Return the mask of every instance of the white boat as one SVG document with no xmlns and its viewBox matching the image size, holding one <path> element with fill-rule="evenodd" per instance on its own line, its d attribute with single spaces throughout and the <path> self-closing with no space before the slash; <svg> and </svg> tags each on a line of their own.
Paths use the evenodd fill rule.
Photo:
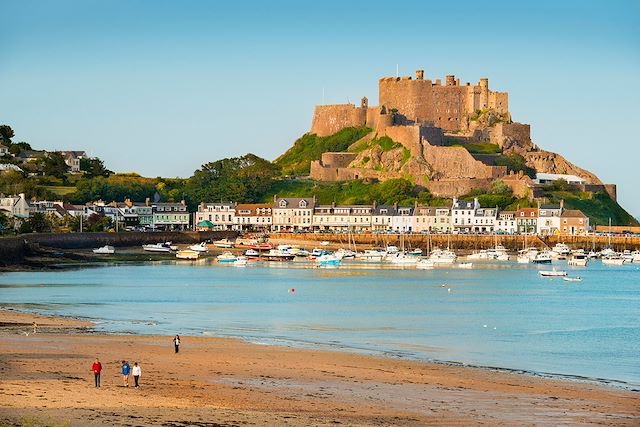
<svg viewBox="0 0 640 427">
<path fill-rule="evenodd" d="M 319 257 L 315 260 L 317 264 L 321 267 L 335 267 L 339 266 L 341 263 L 341 259 L 332 254 L 324 254 Z"/>
<path fill-rule="evenodd" d="M 595 259 L 599 257 L 600 255 L 600 253 L 592 250 L 588 254 L 588 258 L 591 259 Z"/>
<path fill-rule="evenodd" d="M 564 243 L 558 243 L 551 249 L 552 255 L 552 256 L 557 257 L 565 257 L 569 255 L 571 251 L 569 247 Z"/>
<path fill-rule="evenodd" d="M 617 254 L 612 248 L 608 247 L 603 249 L 600 251 L 600 256 L 603 257 L 607 257 L 612 256 Z"/>
<path fill-rule="evenodd" d="M 148 244 L 142 245 L 142 247 L 144 251 L 153 252 L 158 252 L 167 253 L 171 251 L 170 247 L 162 243 L 157 243 L 155 244 Z"/>
<path fill-rule="evenodd" d="M 422 259 L 416 263 L 416 268 L 419 269 L 426 269 L 431 270 L 429 269 L 434 269 L 434 262 L 429 259 Z"/>
<path fill-rule="evenodd" d="M 459 263 L 458 266 L 459 268 L 464 269 L 472 269 L 473 267 L 473 263 Z"/>
<path fill-rule="evenodd" d="M 381 262 L 386 255 L 386 253 L 382 251 L 376 250 L 366 250 L 362 253 L 360 253 L 356 254 L 356 258 L 362 261 L 371 262 Z"/>
<path fill-rule="evenodd" d="M 275 249 L 273 249 L 268 252 L 261 254 L 261 258 L 262 258 L 268 261 L 289 261 L 293 260 L 296 256 L 286 251 Z"/>
<path fill-rule="evenodd" d="M 612 255 L 604 257 L 601 260 L 603 265 L 611 265 L 618 266 L 623 265 L 625 260 L 621 257 L 617 255 Z"/>
<path fill-rule="evenodd" d="M 519 251 L 517 257 L 517 263 L 522 264 L 527 264 L 531 262 L 531 258 L 529 254 L 528 250 L 524 249 Z"/>
<path fill-rule="evenodd" d="M 470 260 L 483 260 L 491 258 L 488 252 L 488 251 L 483 249 L 477 252 L 475 252 L 467 256 L 466 258 Z"/>
<path fill-rule="evenodd" d="M 415 256 L 410 255 L 403 253 L 396 253 L 395 255 L 389 256 L 388 256 L 387 260 L 389 260 L 392 264 L 399 265 L 412 265 L 417 263 L 419 259 Z"/>
<path fill-rule="evenodd" d="M 582 278 L 580 277 L 563 277 L 563 280 L 567 282 L 581 282 L 582 280 Z"/>
<path fill-rule="evenodd" d="M 93 249 L 93 253 L 96 254 L 107 254 L 107 255 L 116 253 L 115 252 L 115 250 L 113 246 L 106 245 L 104 246 L 99 248 Z"/>
<path fill-rule="evenodd" d="M 508 254 L 504 253 L 499 255 L 496 258 L 496 260 L 501 261 L 509 261 L 510 258 Z"/>
<path fill-rule="evenodd" d="M 581 253 L 574 253 L 568 261 L 568 265 L 571 266 L 586 266 L 588 262 L 588 257 L 584 253 L 580 254 Z"/>
<path fill-rule="evenodd" d="M 624 260 L 624 263 L 633 263 L 635 255 L 629 250 L 624 250 L 621 256 Z"/>
<path fill-rule="evenodd" d="M 395 254 L 399 252 L 399 250 L 397 246 L 389 245 L 391 246 L 387 246 L 385 250 L 387 254 Z"/>
<path fill-rule="evenodd" d="M 410 255 L 417 256 L 421 256 L 422 254 L 422 249 L 418 248 L 415 249 L 407 253 Z"/>
<path fill-rule="evenodd" d="M 538 272 L 542 277 L 563 277 L 567 275 L 567 271 L 556 270 L 555 268 L 552 270 L 542 270 Z"/>
<path fill-rule="evenodd" d="M 532 263 L 539 264 L 550 264 L 552 261 L 552 257 L 549 251 L 545 251 L 538 253 L 531 261 Z"/>
<path fill-rule="evenodd" d="M 247 265 L 247 258 L 244 256 L 238 256 L 234 262 L 233 260 L 233 265 L 236 267 L 243 267 Z"/>
<path fill-rule="evenodd" d="M 320 245 L 323 246 L 328 246 L 329 244 L 329 242 L 327 241 L 324 241 L 320 242 Z"/>
<path fill-rule="evenodd" d="M 636 250 L 637 251 L 632 252 L 633 257 L 632 262 L 635 263 L 640 263 L 640 251 Z"/>
<path fill-rule="evenodd" d="M 195 260 L 199 258 L 200 253 L 192 250 L 186 249 L 188 250 L 180 250 L 176 252 L 176 258 L 180 259 L 191 260 Z"/>
<path fill-rule="evenodd" d="M 225 238 L 225 239 L 218 240 L 213 242 L 213 246 L 217 247 L 218 248 L 232 248 L 233 246 L 233 242 Z"/>
<path fill-rule="evenodd" d="M 244 252 L 244 256 L 246 257 L 255 258 L 259 257 L 260 253 L 257 251 L 253 249 L 249 249 Z"/>
<path fill-rule="evenodd" d="M 342 260 L 343 259 L 351 259 L 355 258 L 356 253 L 348 249 L 340 248 L 333 254 L 337 257 Z"/>
<path fill-rule="evenodd" d="M 431 254 L 429 258 L 434 264 L 453 264 L 457 257 L 455 253 L 449 250 L 445 250 L 435 249 Z"/>
<path fill-rule="evenodd" d="M 204 252 L 208 252 L 208 247 L 207 249 L 206 243 L 202 242 L 202 243 L 195 245 L 193 245 L 189 246 L 189 249 L 194 251 L 204 253 Z"/>
<path fill-rule="evenodd" d="M 236 261 L 237 257 L 230 252 L 227 251 L 216 257 L 216 258 L 219 263 L 231 263 Z"/>
</svg>

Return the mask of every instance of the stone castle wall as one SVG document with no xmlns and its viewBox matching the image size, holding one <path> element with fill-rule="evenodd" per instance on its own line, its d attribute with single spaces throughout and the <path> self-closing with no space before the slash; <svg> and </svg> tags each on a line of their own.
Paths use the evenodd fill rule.
<svg viewBox="0 0 640 427">
<path fill-rule="evenodd" d="M 435 180 L 466 178 L 495 179 L 506 175 L 506 167 L 502 166 L 488 166 L 473 158 L 465 148 L 461 147 L 441 147 L 425 145 L 423 147 L 424 160 L 431 165 L 436 174 Z"/>
<path fill-rule="evenodd" d="M 340 104 L 338 105 L 326 105 L 316 106 L 314 111 L 310 133 L 314 133 L 318 136 L 328 136 L 348 127 L 360 127 L 366 124 L 367 109 L 358 108 L 351 104 Z"/>
<path fill-rule="evenodd" d="M 435 196 L 440 197 L 458 197 L 469 193 L 474 189 L 480 189 L 487 190 L 491 187 L 492 179 L 467 179 L 446 179 L 435 181 L 429 181 L 426 185 L 427 189 Z"/>
</svg>

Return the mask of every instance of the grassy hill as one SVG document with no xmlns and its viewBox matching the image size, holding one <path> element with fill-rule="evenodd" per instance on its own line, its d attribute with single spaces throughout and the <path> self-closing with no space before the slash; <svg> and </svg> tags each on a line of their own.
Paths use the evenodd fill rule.
<svg viewBox="0 0 640 427">
<path fill-rule="evenodd" d="M 319 160 L 323 152 L 341 152 L 346 151 L 349 146 L 372 131 L 370 128 L 362 127 L 360 128 L 346 128 L 332 135 L 324 137 L 319 137 L 315 134 L 305 134 L 296 141 L 292 147 L 274 161 L 275 164 L 281 168 L 283 175 L 298 176 L 309 175 L 311 161 L 315 160 Z"/>
</svg>

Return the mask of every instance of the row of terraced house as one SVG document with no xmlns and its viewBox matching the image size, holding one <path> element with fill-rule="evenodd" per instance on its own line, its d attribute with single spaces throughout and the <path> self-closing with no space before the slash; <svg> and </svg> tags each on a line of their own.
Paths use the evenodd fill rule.
<svg viewBox="0 0 640 427">
<path fill-rule="evenodd" d="M 471 234 L 475 233 L 526 234 L 550 235 L 554 234 L 583 235 L 589 231 L 589 220 L 581 211 L 565 209 L 562 201 L 557 205 L 540 205 L 536 208 L 523 208 L 513 211 L 500 210 L 495 207 L 481 207 L 477 199 L 466 201 L 454 199 L 451 206 L 423 206 L 416 203 L 412 206 L 382 205 L 375 203 L 368 205 L 354 205 L 318 204 L 315 197 L 303 198 L 276 197 L 272 203 L 258 204 L 243 204 L 228 202 L 200 203 L 194 219 L 195 229 L 216 229 L 250 231 L 301 232 L 323 231 L 328 232 L 352 231 L 357 232 L 438 233 Z"/>
</svg>

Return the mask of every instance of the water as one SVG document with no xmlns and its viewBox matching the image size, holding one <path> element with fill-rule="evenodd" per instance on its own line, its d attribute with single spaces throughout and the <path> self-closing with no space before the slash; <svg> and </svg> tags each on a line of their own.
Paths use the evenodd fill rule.
<svg viewBox="0 0 640 427">
<path fill-rule="evenodd" d="M 473 365 L 588 378 L 632 388 L 640 387 L 640 271 L 638 264 L 607 268 L 596 261 L 587 268 L 569 269 L 570 274 L 584 277 L 581 283 L 570 283 L 557 279 L 541 279 L 536 271 L 549 267 L 523 266 L 508 263 L 480 265 L 472 270 L 442 269 L 423 271 L 412 269 L 388 269 L 360 264 L 346 264 L 338 269 L 319 269 L 298 263 L 235 268 L 205 261 L 197 264 L 160 263 L 140 265 L 110 266 L 54 272 L 0 273 L 0 305 L 43 314 L 73 316 L 97 322 L 97 330 L 112 333 L 214 336 L 233 337 L 256 343 L 339 350 L 423 360 L 447 361 Z"/>
</svg>

